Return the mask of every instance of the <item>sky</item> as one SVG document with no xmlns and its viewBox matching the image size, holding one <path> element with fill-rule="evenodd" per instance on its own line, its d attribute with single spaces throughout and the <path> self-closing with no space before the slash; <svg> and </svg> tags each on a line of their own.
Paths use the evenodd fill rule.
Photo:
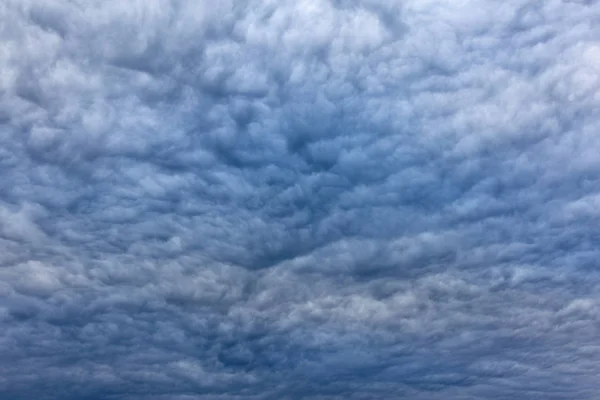
<svg viewBox="0 0 600 400">
<path fill-rule="evenodd" d="M 241 0 L 5 0 L 0 3 L 0 398 L 14 400 L 367 400 L 600 399 L 600 15 L 599 0 Z"/>
</svg>

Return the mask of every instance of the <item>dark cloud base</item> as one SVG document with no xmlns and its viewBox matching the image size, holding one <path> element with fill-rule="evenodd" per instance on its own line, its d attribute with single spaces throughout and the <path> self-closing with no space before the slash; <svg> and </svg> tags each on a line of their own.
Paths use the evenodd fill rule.
<svg viewBox="0 0 600 400">
<path fill-rule="evenodd" d="M 597 398 L 600 354 L 599 252 L 600 178 L 600 69 L 600 7 L 596 1 L 408 1 L 396 4 L 388 1 L 119 1 L 7 0 L 0 8 L 0 399 L 129 400 L 266 399 L 592 399 Z"/>
</svg>

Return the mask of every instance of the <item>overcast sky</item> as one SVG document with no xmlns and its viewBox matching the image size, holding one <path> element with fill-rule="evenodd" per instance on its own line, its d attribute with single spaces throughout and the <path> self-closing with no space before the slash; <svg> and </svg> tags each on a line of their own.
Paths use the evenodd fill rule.
<svg viewBox="0 0 600 400">
<path fill-rule="evenodd" d="M 3 0 L 0 4 L 0 398 L 10 400 L 368 400 L 599 399 L 600 360 L 600 3 L 596 0 L 196 0 Z"/>
</svg>

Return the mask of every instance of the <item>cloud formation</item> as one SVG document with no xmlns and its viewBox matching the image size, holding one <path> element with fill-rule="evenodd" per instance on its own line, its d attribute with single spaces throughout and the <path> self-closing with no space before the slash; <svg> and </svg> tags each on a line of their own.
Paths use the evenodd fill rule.
<svg viewBox="0 0 600 400">
<path fill-rule="evenodd" d="M 595 399 L 600 388 L 600 271 L 597 267 L 600 212 L 600 34 L 598 1 L 382 0 L 210 1 L 164 0 L 128 1 L 7 0 L 0 7 L 0 395 L 12 399 L 119 400 L 274 399 Z"/>
</svg>

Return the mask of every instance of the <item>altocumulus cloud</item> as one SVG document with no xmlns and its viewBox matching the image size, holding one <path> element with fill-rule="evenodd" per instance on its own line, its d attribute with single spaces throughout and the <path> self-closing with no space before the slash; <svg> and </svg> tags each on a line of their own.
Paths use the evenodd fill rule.
<svg viewBox="0 0 600 400">
<path fill-rule="evenodd" d="M 600 5 L 597 1 L 535 0 L 404 0 L 190 1 L 4 0 L 0 12 L 0 399 L 130 400 L 265 399 L 596 399 L 600 388 L 600 89 Z"/>
</svg>

